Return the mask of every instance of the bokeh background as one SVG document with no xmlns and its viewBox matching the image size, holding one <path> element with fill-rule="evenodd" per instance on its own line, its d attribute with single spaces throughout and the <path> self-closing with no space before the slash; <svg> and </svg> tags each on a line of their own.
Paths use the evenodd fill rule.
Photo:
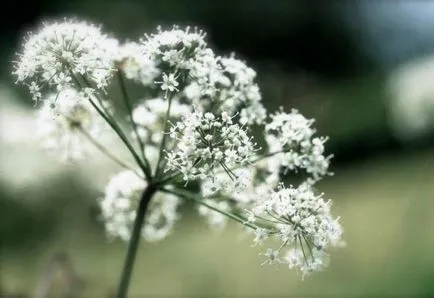
<svg viewBox="0 0 434 298">
<path fill-rule="evenodd" d="M 117 1 L 95 0 L 44 0 L 25 3 L 14 1 L 0 11 L 0 60 L 0 265 L 0 297 L 45 297 L 48 289 L 50 297 L 110 297 L 115 290 L 126 248 L 121 241 L 108 242 L 98 217 L 97 198 L 101 196 L 104 185 L 118 169 L 102 157 L 80 164 L 63 164 L 39 148 L 34 138 L 34 109 L 29 95 L 15 84 L 9 72 L 24 33 L 42 21 L 72 16 L 102 24 L 105 31 L 124 39 L 135 40 L 160 25 L 167 26 L 174 24 L 199 26 L 208 32 L 208 39 L 218 53 L 236 53 L 257 71 L 265 105 L 272 111 L 279 106 L 298 108 L 308 118 L 315 118 L 319 133 L 330 136 L 328 151 L 334 154 L 333 169 L 335 175 L 324 180 L 319 186 L 334 203 L 334 215 L 341 215 L 347 247 L 331 252 L 332 261 L 328 269 L 305 279 L 286 269 L 260 265 L 259 250 L 250 247 L 251 239 L 242 238 L 235 223 L 221 232 L 211 232 L 187 203 L 184 207 L 183 218 L 169 238 L 159 243 L 141 245 L 130 291 L 131 297 L 303 297 L 434 296 L 434 1 L 345 1 L 229 0 L 209 1 L 187 0 L 131 0 Z"/>
</svg>

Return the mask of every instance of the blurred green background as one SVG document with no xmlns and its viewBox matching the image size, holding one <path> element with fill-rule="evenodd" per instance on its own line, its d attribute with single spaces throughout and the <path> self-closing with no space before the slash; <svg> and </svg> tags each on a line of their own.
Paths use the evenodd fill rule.
<svg viewBox="0 0 434 298">
<path fill-rule="evenodd" d="M 176 0 L 143 1 L 62 0 L 54 1 L 45 0 L 28 3 L 14 1 L 9 8 L 1 11 L 0 80 L 0 297 L 42 297 L 44 283 L 53 271 L 55 284 L 50 297 L 109 297 L 114 293 L 126 249 L 124 242 L 107 240 L 100 220 L 96 199 L 102 195 L 104 185 L 118 169 L 114 166 L 105 166 L 106 160 L 92 161 L 91 165 L 66 165 L 58 163 L 33 142 L 32 120 L 34 108 L 27 92 L 16 86 L 10 74 L 14 58 L 25 32 L 42 21 L 72 16 L 102 24 L 105 31 L 125 40 L 135 40 L 159 25 L 195 25 L 207 30 L 209 43 L 221 54 L 234 52 L 257 71 L 265 105 L 272 111 L 280 106 L 297 108 L 309 118 L 315 118 L 319 134 L 330 136 L 327 150 L 335 155 L 332 168 L 335 175 L 324 180 L 319 186 L 334 203 L 333 214 L 341 217 L 347 247 L 331 252 L 332 260 L 328 270 L 304 279 L 285 268 L 261 266 L 258 248 L 251 248 L 251 239 L 243 238 L 237 225 L 231 223 L 225 231 L 211 232 L 189 204 L 184 204 L 182 219 L 171 236 L 157 244 L 142 243 L 130 291 L 130 297 L 278 297 L 330 297 L 405 296 L 434 297 L 434 169 L 434 67 L 434 2 L 425 1 L 348 1 L 222 0 L 218 1 Z"/>
</svg>

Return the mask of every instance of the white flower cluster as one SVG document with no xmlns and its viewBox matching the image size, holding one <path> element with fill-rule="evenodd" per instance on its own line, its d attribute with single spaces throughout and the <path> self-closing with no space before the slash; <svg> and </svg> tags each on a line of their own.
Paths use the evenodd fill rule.
<svg viewBox="0 0 434 298">
<path fill-rule="evenodd" d="M 66 22 L 46 24 L 41 28 L 37 34 L 31 35 L 25 43 L 24 48 L 15 67 L 14 73 L 17 77 L 17 82 L 26 82 L 35 101 L 39 100 L 42 96 L 42 89 L 46 86 L 55 86 L 59 91 L 66 86 L 76 85 L 75 79 L 72 74 L 77 75 L 83 75 L 89 80 L 98 88 L 102 88 L 106 86 L 113 71 L 113 58 L 116 53 L 117 47 L 117 41 L 102 34 L 99 28 L 84 22 L 64 21 Z"/>
<path fill-rule="evenodd" d="M 331 246 L 339 246 L 343 244 L 341 239 L 342 229 L 338 221 L 331 216 L 330 209 L 331 202 L 323 200 L 322 195 L 316 195 L 311 185 L 305 183 L 296 188 L 292 187 L 287 188 L 282 185 L 275 191 L 272 192 L 267 196 L 255 203 L 250 220 L 254 222 L 261 221 L 272 224 L 268 229 L 259 229 L 255 231 L 256 235 L 255 242 L 260 244 L 266 239 L 272 236 L 279 240 L 281 244 L 278 250 L 269 249 L 265 254 L 268 258 L 268 262 L 276 262 L 287 263 L 290 268 L 298 268 L 304 275 L 312 272 L 320 270 L 324 267 L 327 255 L 325 250 Z M 281 258 L 281 250 L 289 248 L 286 257 Z"/>
<path fill-rule="evenodd" d="M 279 181 L 278 171 L 270 172 L 264 167 L 265 163 L 257 163 L 254 165 L 249 165 L 244 167 L 236 168 L 232 171 L 235 177 L 231 177 L 224 171 L 217 172 L 211 177 L 204 179 L 201 184 L 201 194 L 208 203 L 216 198 L 223 198 L 227 201 L 220 201 L 219 204 L 226 203 L 224 210 L 228 211 L 250 209 L 254 203 L 264 198 L 278 185 Z M 201 215 L 207 218 L 207 222 L 213 227 L 215 224 L 218 229 L 226 223 L 227 217 L 219 221 L 213 220 L 217 215 L 222 216 L 214 211 L 209 210 L 208 212 L 200 212 Z"/>
<path fill-rule="evenodd" d="M 191 82 L 185 89 L 185 96 L 196 105 L 220 111 L 225 111 L 233 116 L 236 112 L 240 112 L 240 123 L 245 124 L 262 124 L 266 117 L 266 111 L 261 102 L 261 96 L 258 85 L 255 82 L 256 72 L 241 61 L 232 57 L 213 57 L 210 52 L 208 57 L 205 61 L 204 65 L 196 65 L 194 69 L 199 69 L 197 79 Z"/>
<path fill-rule="evenodd" d="M 307 119 L 296 110 L 294 108 L 291 113 L 287 113 L 280 111 L 271 116 L 271 122 L 267 123 L 265 127 L 265 137 L 271 154 L 276 153 L 273 157 L 269 159 L 271 168 L 282 166 L 287 170 L 296 171 L 303 168 L 311 176 L 307 182 L 313 183 L 321 179 L 324 175 L 328 174 L 329 162 L 331 156 L 324 156 L 324 144 L 327 139 L 323 137 L 314 137 L 316 130 L 312 128 L 313 120 Z"/>
<path fill-rule="evenodd" d="M 161 141 L 163 134 L 165 117 L 168 107 L 168 101 L 161 98 L 144 99 L 136 107 L 133 111 L 133 121 L 137 126 L 139 135 L 144 141 L 146 143 L 158 145 Z M 184 116 L 189 114 L 192 109 L 188 105 L 180 103 L 178 99 L 172 99 L 171 106 L 170 121 L 179 121 Z"/>
<path fill-rule="evenodd" d="M 218 56 L 208 47 L 203 31 L 174 27 L 169 30 L 159 29 L 139 42 L 122 43 L 101 33 L 99 28 L 85 22 L 68 21 L 45 25 L 27 40 L 14 70 L 19 82 L 27 84 L 35 102 L 44 99 L 37 127 L 48 148 L 58 149 L 70 158 L 81 157 L 90 143 L 126 170 L 113 177 L 108 184 L 100 204 L 107 233 L 126 241 L 130 239 L 140 201 L 145 189 L 157 191 L 150 201 L 141 235 L 149 241 L 160 240 L 169 234 L 178 218 L 177 211 L 181 197 L 190 192 L 182 188 L 178 178 L 199 188 L 198 211 L 212 227 L 221 228 L 229 217 L 255 230 L 255 245 L 271 238 L 279 239 L 280 249 L 269 248 L 264 254 L 267 258 L 266 263 L 286 263 L 291 268 L 297 268 L 305 274 L 321 269 L 325 264 L 328 248 L 339 244 L 342 232 L 339 223 L 330 214 L 330 204 L 314 193 L 313 184 L 328 174 L 330 157 L 324 154 L 325 138 L 315 136 L 314 121 L 304 118 L 296 109 L 287 114 L 281 110 L 269 116 L 262 104 L 261 93 L 256 81 L 256 72 L 234 56 Z M 108 84 L 116 71 L 131 125 L 128 133 L 109 107 Z M 140 170 L 137 174 L 129 164 L 103 147 L 97 143 L 108 126 L 120 138 Z M 309 177 L 297 187 L 286 187 L 281 183 L 280 172 L 282 168 L 286 171 L 305 171 Z M 131 103 L 124 78 L 140 84 L 143 89 L 142 101 Z M 267 149 L 263 155 L 250 134 L 253 124 L 263 131 Z M 282 256 L 282 249 L 288 250 L 287 257 Z M 55 93 L 46 96 L 47 90 Z"/>
<path fill-rule="evenodd" d="M 90 150 L 92 145 L 89 142 L 88 137 L 95 139 L 101 138 L 103 133 L 108 130 L 107 124 L 103 120 L 89 102 L 87 93 L 78 91 L 71 88 L 65 88 L 58 93 L 49 95 L 43 102 L 43 106 L 38 112 L 37 128 L 38 136 L 46 148 L 63 154 L 63 160 L 73 160 L 81 158 L 84 154 Z"/>
<path fill-rule="evenodd" d="M 165 31 L 159 30 L 156 34 L 147 35 L 143 43 L 142 52 L 151 57 L 162 73 L 161 84 L 162 90 L 171 92 L 178 91 L 183 94 L 187 101 L 203 111 L 226 112 L 232 115 L 240 111 L 240 123 L 245 124 L 262 123 L 266 117 L 266 112 L 261 102 L 261 95 L 258 86 L 255 82 L 256 72 L 241 61 L 233 57 L 222 57 L 215 55 L 212 49 L 208 48 L 205 39 L 205 34 L 201 31 L 190 32 L 189 28 L 182 30 L 176 27 L 171 30 Z"/>
<path fill-rule="evenodd" d="M 235 174 L 231 169 L 237 166 L 241 166 L 247 164 L 256 151 L 255 144 L 244 129 L 239 124 L 233 123 L 232 118 L 227 113 L 223 112 L 219 117 L 209 112 L 205 113 L 198 111 L 194 111 L 172 126 L 170 132 L 170 137 L 178 141 L 173 151 L 167 153 L 167 170 L 179 170 L 183 175 L 185 180 L 206 179 L 204 178 L 213 177 L 215 172 L 222 168 L 233 180 L 237 178 Z"/>
<path fill-rule="evenodd" d="M 157 66 L 154 60 L 143 50 L 142 46 L 138 43 L 133 42 L 129 42 L 119 47 L 118 54 L 116 58 L 117 62 L 120 63 L 119 69 L 124 72 L 126 78 L 133 80 L 145 86 L 150 86 L 154 85 L 155 80 L 160 74 L 160 70 Z"/>
<path fill-rule="evenodd" d="M 226 111 L 226 107 L 232 111 L 236 111 L 241 106 L 243 107 L 240 112 L 240 123 L 245 124 L 262 124 L 266 117 L 266 111 L 261 102 L 261 96 L 259 86 L 254 82 L 256 77 L 256 72 L 245 64 L 245 63 L 233 57 L 229 57 L 220 59 L 222 66 L 223 75 L 230 81 L 230 88 L 223 88 L 220 92 L 220 100 L 223 106 L 222 109 Z"/>
<path fill-rule="evenodd" d="M 147 182 L 131 171 L 123 171 L 113 177 L 107 185 L 104 198 L 100 202 L 101 210 L 107 233 L 113 237 L 118 237 L 125 241 L 129 241 L 132 228 L 136 216 L 136 212 L 143 190 L 147 187 Z M 172 230 L 175 223 L 179 217 L 177 213 L 177 209 L 181 201 L 175 196 L 168 194 L 157 193 L 149 204 L 145 218 L 145 223 L 142 229 L 142 236 L 148 241 L 159 241 L 166 237 Z"/>
</svg>

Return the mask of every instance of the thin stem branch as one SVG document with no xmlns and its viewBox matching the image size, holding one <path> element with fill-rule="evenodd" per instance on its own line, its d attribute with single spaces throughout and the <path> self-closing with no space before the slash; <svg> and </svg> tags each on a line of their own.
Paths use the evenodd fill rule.
<svg viewBox="0 0 434 298">
<path fill-rule="evenodd" d="M 114 155 L 104 146 L 96 140 L 85 130 L 81 127 L 78 127 L 79 131 L 87 138 L 89 142 L 93 145 L 105 155 L 114 162 L 126 169 L 133 171 L 138 177 L 143 178 L 140 174 L 129 165 Z"/>
<path fill-rule="evenodd" d="M 133 111 L 131 101 L 126 87 L 124 78 L 121 72 L 121 71 L 118 70 L 117 75 L 121 91 L 124 101 L 132 127 L 140 149 L 140 153 L 143 160 L 145 164 L 148 168 L 150 168 L 150 164 L 146 157 L 145 152 L 145 146 L 139 134 L 137 125 L 136 124 L 133 119 Z"/>
<path fill-rule="evenodd" d="M 153 184 L 149 184 L 142 194 L 136 214 L 131 237 L 128 247 L 128 249 L 117 293 L 116 298 L 126 298 L 136 257 L 139 241 L 141 237 L 141 233 L 143 225 L 145 221 L 145 217 L 147 208 L 150 201 L 157 190 Z"/>
<path fill-rule="evenodd" d="M 173 174 L 171 174 L 164 176 L 156 182 L 159 185 L 164 185 L 174 179 L 182 175 L 182 173 L 181 172 L 177 172 Z"/>
<path fill-rule="evenodd" d="M 120 129 L 116 122 L 115 121 L 111 121 L 97 105 L 92 99 L 89 99 L 91 103 L 93 106 L 112 128 L 127 147 L 130 152 L 137 163 L 142 170 L 148 180 L 152 177 L 149 173 L 148 169 L 143 163 L 139 156 L 137 154 L 135 150 L 132 146 L 128 139 Z"/>
<path fill-rule="evenodd" d="M 92 99 L 93 98 L 89 97 L 89 101 L 98 113 L 109 125 L 115 132 L 126 146 L 141 169 L 148 180 L 151 180 L 152 178 L 148 167 L 146 167 L 125 135 L 115 120 L 111 118 L 111 116 L 106 114 L 102 109 L 103 107 L 100 108 Z M 82 84 L 75 74 L 74 74 L 70 68 L 70 73 L 72 77 L 76 83 L 80 88 L 83 88 Z"/>
<path fill-rule="evenodd" d="M 192 200 L 199 204 L 200 204 L 212 210 L 222 214 L 246 226 L 255 230 L 259 228 L 258 227 L 248 222 L 247 219 L 229 212 L 224 211 L 217 208 L 208 204 L 203 201 L 203 198 L 199 198 L 194 194 L 188 191 L 177 189 L 173 189 L 161 188 L 160 191 L 176 195 L 183 198 Z"/>
<path fill-rule="evenodd" d="M 168 102 L 168 106 L 167 108 L 165 117 L 164 122 L 163 134 L 162 139 L 160 144 L 158 161 L 157 163 L 155 176 L 158 178 L 162 170 L 163 166 L 161 165 L 163 158 L 163 151 L 165 146 L 166 140 L 167 130 L 169 121 L 171 105 L 172 101 L 172 97 L 169 97 Z"/>
<path fill-rule="evenodd" d="M 264 159 L 269 158 L 267 157 L 271 157 L 277 154 L 282 153 L 289 152 L 284 150 L 280 150 L 278 151 L 272 152 L 258 157 L 250 162 L 252 163 L 252 164 Z"/>
</svg>

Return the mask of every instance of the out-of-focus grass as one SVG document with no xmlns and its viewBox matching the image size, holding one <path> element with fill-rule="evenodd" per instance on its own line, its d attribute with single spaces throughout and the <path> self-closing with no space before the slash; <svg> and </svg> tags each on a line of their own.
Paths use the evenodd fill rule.
<svg viewBox="0 0 434 298">
<path fill-rule="evenodd" d="M 434 218 L 432 214 L 434 210 L 434 149 L 413 155 L 385 157 L 356 164 L 343 168 L 335 169 L 336 175 L 327 179 L 320 187 L 334 202 L 333 214 L 340 215 L 345 231 L 346 248 L 331 252 L 331 264 L 327 270 L 302 280 L 293 272 L 284 267 L 260 266 L 261 258 L 258 254 L 261 248 L 251 248 L 251 238 L 241 237 L 237 226 L 233 223 L 225 231 L 213 233 L 198 218 L 185 218 L 167 240 L 156 244 L 143 243 L 140 249 L 130 292 L 131 297 L 154 297 L 158 295 L 191 297 L 196 296 L 234 297 L 249 296 L 288 296 L 299 297 L 303 295 L 322 296 L 327 295 L 345 297 L 357 295 L 413 295 L 434 294 L 434 288 L 431 284 L 434 270 Z M 16 293 L 32 293 L 49 258 L 57 251 L 63 251 L 68 254 L 76 270 L 85 282 L 83 297 L 105 297 L 114 291 L 126 248 L 122 242 L 108 243 L 103 234 L 84 224 L 61 231 L 55 241 L 48 243 L 44 248 L 21 254 L 3 253 L 1 263 L 1 281 L 5 291 Z"/>
</svg>

